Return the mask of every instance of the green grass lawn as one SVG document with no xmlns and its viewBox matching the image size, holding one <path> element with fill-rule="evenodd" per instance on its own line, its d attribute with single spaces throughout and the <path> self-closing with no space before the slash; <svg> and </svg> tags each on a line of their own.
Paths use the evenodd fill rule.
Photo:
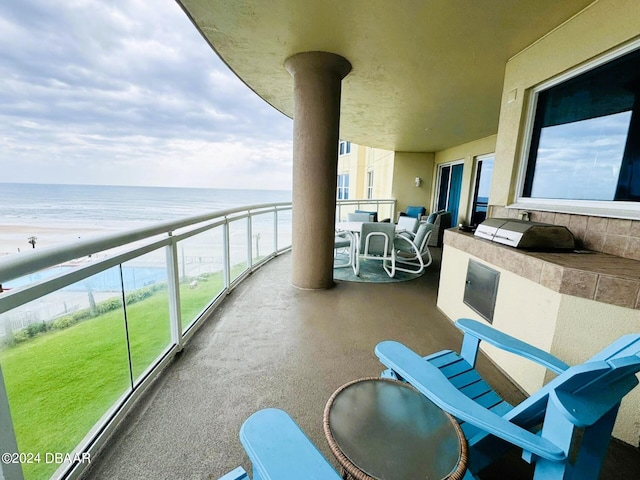
<svg viewBox="0 0 640 480">
<path fill-rule="evenodd" d="M 36 453 L 40 452 L 43 460 L 46 452 L 70 453 L 102 416 L 131 387 L 123 309 L 119 308 L 62 330 L 51 331 L 9 348 L 0 351 L 0 359 L 20 451 Z M 157 292 L 149 298 L 127 306 L 127 320 L 134 380 L 171 344 L 168 295 L 166 289 Z M 182 323 L 185 327 L 223 288 L 222 274 L 218 273 L 199 280 L 196 288 L 180 285 Z M 58 465 L 43 463 L 23 465 L 25 479 L 49 479 Z"/>
</svg>

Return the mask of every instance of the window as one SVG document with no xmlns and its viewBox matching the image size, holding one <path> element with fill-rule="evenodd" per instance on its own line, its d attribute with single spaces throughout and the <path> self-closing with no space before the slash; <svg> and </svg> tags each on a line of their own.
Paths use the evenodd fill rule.
<svg viewBox="0 0 640 480">
<path fill-rule="evenodd" d="M 493 170 L 494 158 L 493 154 L 476 157 L 476 168 L 474 194 L 470 217 L 470 224 L 476 226 L 486 219 L 489 193 Z"/>
<path fill-rule="evenodd" d="M 337 189 L 337 196 L 338 200 L 347 200 L 349 197 L 349 174 L 338 174 Z"/>
<path fill-rule="evenodd" d="M 563 82 L 537 92 L 537 102 L 522 192 L 524 198 L 616 202 L 640 202 L 640 50 L 636 50 Z"/>
<path fill-rule="evenodd" d="M 374 173 L 372 170 L 368 170 L 370 171 L 367 171 L 367 185 L 366 198 L 368 199 L 372 199 L 373 197 L 373 179 Z"/>
<path fill-rule="evenodd" d="M 351 145 L 351 143 L 347 141 L 340 141 L 339 144 L 339 155 L 346 155 L 350 153 Z"/>
</svg>

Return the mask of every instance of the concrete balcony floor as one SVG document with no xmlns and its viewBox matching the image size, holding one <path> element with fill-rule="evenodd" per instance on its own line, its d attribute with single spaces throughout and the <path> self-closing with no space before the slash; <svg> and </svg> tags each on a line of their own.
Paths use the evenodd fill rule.
<svg viewBox="0 0 640 480">
<path fill-rule="evenodd" d="M 384 339 L 395 339 L 424 354 L 447 348 L 459 350 L 461 334 L 436 307 L 440 251 L 435 249 L 435 261 L 423 278 L 409 282 L 380 284 L 340 283 L 328 291 L 302 291 L 290 286 L 290 254 L 282 255 L 260 269 L 233 291 L 175 360 L 141 399 L 84 476 L 93 479 L 214 479 L 241 464 L 249 471 L 250 465 L 238 438 L 239 427 L 249 415 L 261 408 L 275 407 L 287 410 L 327 458 L 333 461 L 322 430 L 322 416 L 326 401 L 337 388 L 354 379 L 378 375 L 383 368 L 373 353 L 374 346 Z M 613 441 L 604 468 L 602 479 L 640 479 L 640 453 L 636 448 Z M 483 479 L 531 478 L 531 468 L 514 454 L 484 473 Z M 517 388 L 486 360 L 481 358 L 479 369 L 507 400 L 518 402 L 522 397 Z"/>
</svg>

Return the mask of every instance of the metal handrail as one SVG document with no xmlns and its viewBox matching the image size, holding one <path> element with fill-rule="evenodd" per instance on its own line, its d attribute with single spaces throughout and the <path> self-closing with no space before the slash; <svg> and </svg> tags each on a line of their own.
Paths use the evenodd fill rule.
<svg viewBox="0 0 640 480">
<path fill-rule="evenodd" d="M 68 261 L 153 237 L 157 235 L 167 234 L 180 229 L 223 217 L 231 216 L 238 213 L 276 207 L 290 206 L 289 201 L 269 204 L 260 204 L 222 210 L 183 218 L 179 220 L 164 222 L 123 232 L 101 235 L 100 237 L 68 242 L 36 250 L 31 250 L 18 254 L 9 255 L 0 258 L 0 284 Z"/>
</svg>

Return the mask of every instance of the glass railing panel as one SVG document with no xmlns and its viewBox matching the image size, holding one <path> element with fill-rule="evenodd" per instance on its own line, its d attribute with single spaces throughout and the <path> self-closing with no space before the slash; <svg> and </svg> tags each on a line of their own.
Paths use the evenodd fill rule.
<svg viewBox="0 0 640 480">
<path fill-rule="evenodd" d="M 289 247 L 292 243 L 292 212 L 289 208 L 288 210 L 279 210 L 277 214 L 278 220 L 277 248 L 279 250 Z"/>
<path fill-rule="evenodd" d="M 229 249 L 230 271 L 230 281 L 234 280 L 249 267 L 248 258 L 248 218 L 240 218 L 242 219 L 233 220 L 228 223 L 229 235 Z"/>
<path fill-rule="evenodd" d="M 255 264 L 275 252 L 274 237 L 274 212 L 269 212 L 251 216 L 252 226 L 252 263 Z"/>
<path fill-rule="evenodd" d="M 180 289 L 181 319 L 183 333 L 197 318 L 199 313 L 218 297 L 225 287 L 224 280 L 223 227 L 220 226 L 178 242 L 177 247 L 179 283 Z"/>
<path fill-rule="evenodd" d="M 106 280 L 118 275 L 119 267 L 114 267 L 0 315 L 0 359 L 19 451 L 40 454 L 40 461 L 22 465 L 26 480 L 49 478 L 60 465 L 47 455 L 55 452 L 70 453 L 122 395 L 131 388 L 121 287 L 119 283 L 113 283 Z"/>
<path fill-rule="evenodd" d="M 121 272 L 125 295 L 126 316 L 132 368 L 132 375 L 134 383 L 140 376 L 172 344 L 170 321 L 169 299 L 165 249 L 161 248 L 136 258 L 123 264 Z"/>
<path fill-rule="evenodd" d="M 351 204 L 344 205 L 338 205 L 336 215 L 336 221 L 347 221 L 349 213 L 354 213 L 358 209 L 357 205 Z"/>
<path fill-rule="evenodd" d="M 3 283 L 2 286 L 4 291 L 10 291 L 13 289 L 26 288 L 32 285 L 61 275 L 69 272 L 78 266 L 71 262 L 67 262 L 67 263 L 50 267 L 21 277 L 12 279 Z"/>
<path fill-rule="evenodd" d="M 378 200 L 360 199 L 358 200 L 354 200 L 338 201 L 336 207 L 336 221 L 348 221 L 348 217 L 349 213 L 356 213 L 358 210 L 372 212 L 377 212 L 378 221 L 391 220 L 398 220 L 394 218 L 395 214 L 395 200 Z"/>
</svg>

